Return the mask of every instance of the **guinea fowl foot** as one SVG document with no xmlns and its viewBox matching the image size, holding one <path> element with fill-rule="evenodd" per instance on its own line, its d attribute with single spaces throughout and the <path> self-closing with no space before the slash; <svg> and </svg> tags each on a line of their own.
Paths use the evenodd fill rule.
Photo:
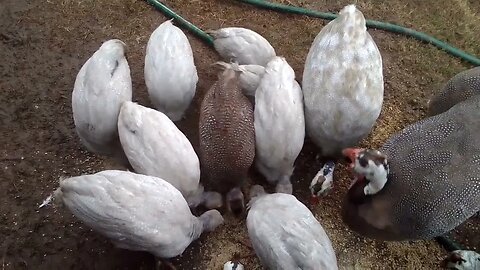
<svg viewBox="0 0 480 270">
<path fill-rule="evenodd" d="M 251 243 L 248 239 L 239 239 L 238 242 L 243 245 L 249 249 L 249 253 L 245 255 L 241 255 L 237 253 L 234 256 L 232 260 L 233 261 L 237 261 L 248 258 L 253 257 L 256 255 Z"/>
<path fill-rule="evenodd" d="M 162 259 L 157 259 L 157 261 L 156 265 L 155 270 L 177 270 L 175 266 L 170 262 L 168 260 Z"/>
<path fill-rule="evenodd" d="M 245 211 L 244 195 L 240 189 L 241 188 L 235 188 L 233 189 L 227 193 L 226 197 L 227 205 L 227 209 L 237 216 L 237 217 L 242 215 Z"/>
</svg>

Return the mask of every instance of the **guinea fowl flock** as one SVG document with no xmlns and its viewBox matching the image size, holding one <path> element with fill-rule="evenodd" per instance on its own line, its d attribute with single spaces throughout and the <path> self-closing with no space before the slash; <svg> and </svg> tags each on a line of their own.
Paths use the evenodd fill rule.
<svg viewBox="0 0 480 270">
<path fill-rule="evenodd" d="M 480 210 L 480 67 L 457 74 L 429 103 L 429 116 L 392 136 L 379 150 L 354 148 L 371 131 L 380 114 L 384 93 L 382 58 L 374 41 L 367 31 L 364 16 L 353 4 L 341 9 L 338 17 L 323 28 L 313 42 L 306 59 L 301 86 L 295 78 L 295 72 L 284 57 L 278 56 L 268 41 L 256 32 L 245 28 L 229 27 L 207 32 L 213 36 L 215 49 L 225 62 L 217 62 L 218 79 L 206 93 L 201 104 L 199 122 L 199 157 L 188 139 L 173 123 L 182 119 L 196 92 L 198 77 L 191 47 L 185 34 L 168 19 L 151 34 L 146 49 L 144 74 L 149 96 L 154 109 L 132 102 L 132 84 L 123 41 L 115 39 L 107 41 L 87 60 L 78 73 L 72 95 L 72 109 L 76 131 L 84 146 L 91 152 L 114 157 L 127 166 L 130 171 L 106 170 L 94 174 L 77 176 L 62 180 L 54 196 L 79 219 L 98 233 L 107 237 L 119 248 L 149 252 L 174 269 L 168 260 L 179 255 L 204 232 L 213 231 L 224 222 L 220 209 L 226 209 L 241 218 L 245 213 L 248 233 L 252 246 L 262 265 L 269 269 L 338 269 L 335 252 L 325 230 L 309 209 L 294 196 L 290 179 L 306 136 L 316 144 L 327 161 L 310 183 L 311 200 L 315 203 L 332 189 L 335 164 L 342 155 L 350 159 L 353 182 L 346 195 L 342 209 L 342 220 L 354 231 L 369 238 L 392 241 L 427 239 L 447 233 Z M 449 255 L 443 265 L 455 269 L 480 269 L 480 256 L 474 252 L 459 250 Z M 275 189 L 276 193 L 268 194 L 261 185 L 254 185 L 247 197 L 244 193 L 249 170 L 253 165 Z M 190 211 L 200 205 L 208 210 L 197 217 Z M 227 262 L 224 269 L 244 269 L 237 263 Z M 207 176 L 200 182 L 200 171 Z"/>
</svg>

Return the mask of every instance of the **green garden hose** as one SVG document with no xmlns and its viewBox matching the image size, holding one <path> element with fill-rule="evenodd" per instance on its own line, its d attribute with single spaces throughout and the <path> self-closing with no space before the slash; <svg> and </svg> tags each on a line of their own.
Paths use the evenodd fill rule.
<svg viewBox="0 0 480 270">
<path fill-rule="evenodd" d="M 161 11 L 166 16 L 170 18 L 172 18 L 178 23 L 194 34 L 196 35 L 209 45 L 213 47 L 213 38 L 193 24 L 186 20 L 182 17 L 176 13 L 164 4 L 160 2 L 157 0 L 147 0 L 148 3 L 153 6 L 157 9 Z"/>
<path fill-rule="evenodd" d="M 366 20 L 366 26 L 369 27 L 414 37 L 418 40 L 431 44 L 439 48 L 476 66 L 480 66 L 480 59 L 454 47 L 446 43 L 424 33 L 397 25 L 373 20 Z M 320 12 L 294 6 L 279 4 L 261 0 L 235 0 L 237 1 L 250 4 L 261 8 L 268 9 L 280 12 L 297 14 L 329 20 L 333 20 L 338 16 L 337 14 Z"/>
<path fill-rule="evenodd" d="M 448 53 L 472 64 L 476 66 L 480 66 L 480 59 L 446 43 L 419 31 L 389 23 L 372 20 L 366 20 L 367 27 L 374 28 L 413 37 L 419 40 L 433 45 Z M 331 13 L 325 13 L 294 6 L 279 4 L 261 0 L 234 0 L 236 1 L 253 5 L 257 7 L 263 8 L 285 13 L 290 13 L 331 20 L 335 19 L 338 15 Z M 213 38 L 209 35 L 200 29 L 177 14 L 165 5 L 157 0 L 147 0 L 147 2 L 166 15 L 167 17 L 172 18 L 178 23 L 206 42 L 209 46 L 213 46 Z"/>
<path fill-rule="evenodd" d="M 370 27 L 380 29 L 396 33 L 412 36 L 420 40 L 434 45 L 446 51 L 451 54 L 460 58 L 477 66 L 480 66 L 480 59 L 477 58 L 462 51 L 439 40 L 425 34 L 411 29 L 388 23 L 378 22 L 380 21 L 366 20 L 367 27 Z M 237 1 L 251 4 L 256 6 L 281 12 L 291 13 L 315 17 L 330 20 L 335 19 L 338 15 L 330 13 L 324 13 L 293 6 L 283 5 L 260 0 L 235 0 Z M 172 18 L 178 23 L 200 38 L 210 46 L 213 46 L 213 38 L 209 35 L 194 25 L 177 14 L 165 5 L 157 0 L 147 0 L 147 2 L 166 15 L 167 17 Z M 440 236 L 435 238 L 446 250 L 451 251 L 455 249 L 463 249 L 459 244 L 443 236 Z"/>
</svg>

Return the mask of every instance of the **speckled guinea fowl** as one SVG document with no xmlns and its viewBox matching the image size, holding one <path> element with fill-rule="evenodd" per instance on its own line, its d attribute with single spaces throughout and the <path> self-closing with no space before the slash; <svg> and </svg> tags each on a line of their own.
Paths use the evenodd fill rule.
<svg viewBox="0 0 480 270">
<path fill-rule="evenodd" d="M 446 111 L 454 105 L 471 97 L 471 96 L 480 94 L 480 67 L 477 67 L 461 72 L 452 77 L 439 92 L 433 95 L 429 102 L 428 115 L 432 116 Z"/>
<path fill-rule="evenodd" d="M 249 209 L 247 220 L 248 233 L 253 247 L 260 260 L 261 264 L 269 269 L 308 270 L 327 269 L 331 270 L 338 269 L 337 265 L 336 256 L 330 240 L 324 229 L 307 207 L 299 201 L 293 195 L 281 193 L 266 194 L 263 187 L 257 185 L 252 188 L 250 197 L 252 197 L 248 205 Z"/>
<path fill-rule="evenodd" d="M 249 169 L 253 162 L 255 154 L 255 146 L 254 117 L 252 104 L 242 92 L 239 85 L 239 72 L 228 68 L 219 73 L 218 80 L 207 92 L 201 104 L 199 123 L 201 165 L 206 171 L 207 178 L 205 185 L 223 194 L 227 193 L 227 208 L 238 214 L 244 211 L 244 201 L 241 189 L 246 179 Z"/>
<path fill-rule="evenodd" d="M 404 240 L 429 239 L 443 234 L 451 230 L 480 210 L 480 94 L 454 106 L 444 113 L 420 121 L 409 126 L 389 139 L 380 150 L 380 152 L 360 149 L 348 149 L 344 152 L 355 162 L 354 169 L 359 178 L 349 190 L 343 208 L 343 218 L 350 228 L 367 237 L 385 240 Z M 363 177 L 372 183 L 387 182 L 377 194 L 365 196 L 365 187 L 367 183 Z"/>
</svg>

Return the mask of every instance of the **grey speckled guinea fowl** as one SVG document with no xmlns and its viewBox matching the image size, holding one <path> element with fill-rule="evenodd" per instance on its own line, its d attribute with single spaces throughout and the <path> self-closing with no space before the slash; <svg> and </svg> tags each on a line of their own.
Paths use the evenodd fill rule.
<svg viewBox="0 0 480 270">
<path fill-rule="evenodd" d="M 405 240 L 428 239 L 441 235 L 453 229 L 480 210 L 480 94 L 460 103 L 443 113 L 420 121 L 409 126 L 389 139 L 380 150 L 347 149 L 343 152 L 353 161 L 352 166 L 358 178 L 349 190 L 342 211 L 343 219 L 351 229 L 365 236 L 383 240 Z M 369 183 L 382 183 L 382 175 L 387 178 L 386 184 L 377 194 L 365 195 L 365 186 Z M 368 181 L 362 181 L 363 176 Z"/>
<path fill-rule="evenodd" d="M 439 92 L 433 95 L 429 102 L 428 115 L 431 116 L 444 112 L 451 108 L 454 105 L 471 97 L 472 96 L 480 94 L 480 67 L 476 67 L 471 69 L 461 72 L 451 78 Z"/>
<path fill-rule="evenodd" d="M 241 189 L 247 177 L 248 171 L 253 162 L 255 154 L 255 139 L 253 106 L 242 92 L 239 85 L 239 72 L 227 68 L 219 74 L 218 80 L 207 92 L 201 105 L 199 124 L 201 165 L 206 172 L 206 187 L 226 195 L 227 209 L 237 214 L 244 213 L 244 197 Z"/>
</svg>

